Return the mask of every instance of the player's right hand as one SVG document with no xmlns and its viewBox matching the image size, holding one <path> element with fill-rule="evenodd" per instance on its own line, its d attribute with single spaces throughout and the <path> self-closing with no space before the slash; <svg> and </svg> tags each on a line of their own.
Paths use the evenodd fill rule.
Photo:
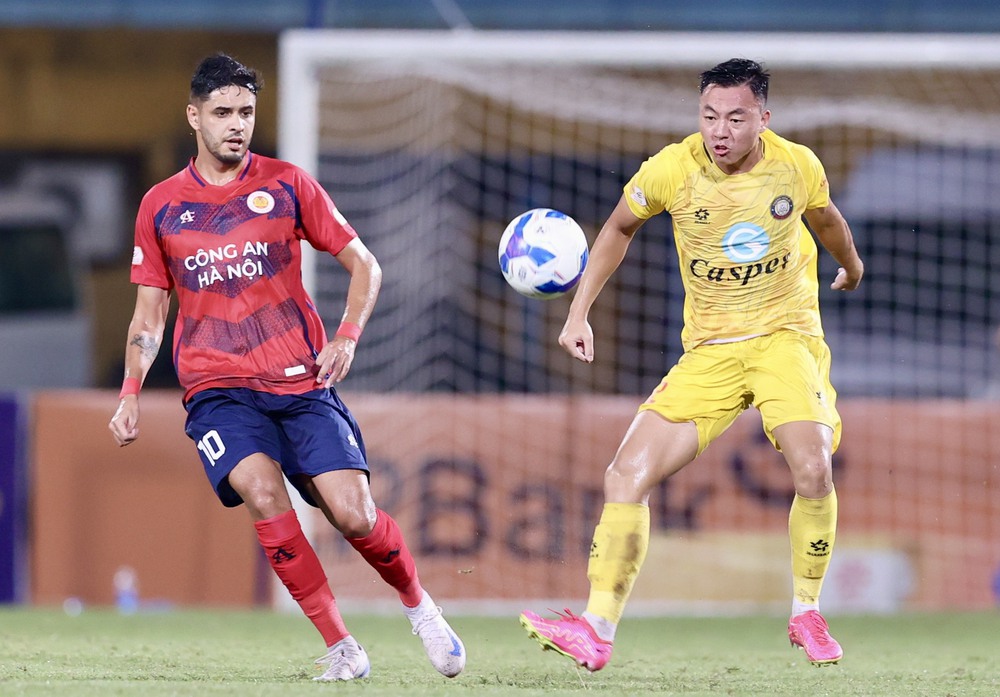
<svg viewBox="0 0 1000 697">
<path fill-rule="evenodd" d="M 592 328 L 587 320 L 575 320 L 570 317 L 566 322 L 559 336 L 559 344 L 573 357 L 585 363 L 593 363 L 594 355 L 594 338 Z"/>
<path fill-rule="evenodd" d="M 137 395 L 127 395 L 120 399 L 119 405 L 109 424 L 109 428 L 116 443 L 120 446 L 128 445 L 138 437 L 139 406 Z"/>
</svg>

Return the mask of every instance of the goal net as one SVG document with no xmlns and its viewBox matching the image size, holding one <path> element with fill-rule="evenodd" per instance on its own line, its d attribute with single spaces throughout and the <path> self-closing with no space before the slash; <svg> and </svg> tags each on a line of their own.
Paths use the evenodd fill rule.
<svg viewBox="0 0 1000 697">
<path fill-rule="evenodd" d="M 995 397 L 1000 396 L 1000 275 L 994 272 L 1000 253 L 1000 48 L 992 37 L 905 36 L 293 31 L 281 36 L 279 154 L 315 173 L 384 267 L 383 288 L 343 393 L 361 421 L 375 472 L 372 484 L 381 505 L 402 521 L 434 594 L 461 600 L 586 597 L 586 550 L 600 509 L 602 474 L 636 407 L 680 354 L 682 292 L 668 216 L 648 221 L 592 312 L 597 356 L 592 366 L 571 361 L 555 343 L 570 300 L 525 300 L 506 286 L 497 267 L 497 242 L 508 220 L 531 207 L 552 207 L 574 216 L 592 240 L 642 160 L 697 129 L 697 73 L 733 56 L 760 59 L 771 72 L 771 128 L 812 148 L 825 164 L 834 200 L 850 222 L 867 271 L 861 289 L 846 295 L 828 290 L 837 264 L 821 253 L 821 306 L 845 423 L 844 447 L 836 457 L 842 516 L 838 555 L 867 570 L 870 588 L 832 573 L 827 591 L 841 602 L 931 607 L 991 603 L 1000 515 L 986 504 L 997 482 L 989 461 L 998 444 Z M 789 587 L 784 532 L 790 484 L 779 455 L 759 446 L 759 418 L 751 411 L 694 465 L 662 487 L 651 503 L 655 533 L 649 565 L 662 563 L 675 584 L 639 580 L 636 603 L 650 607 L 785 606 Z M 340 320 L 348 278 L 334 259 L 311 256 L 305 277 L 329 327 Z M 314 532 L 334 578 L 366 573 L 343 545 L 318 525 Z M 758 579 L 760 588 L 706 588 L 705 580 L 735 572 Z M 719 569 L 718 548 L 736 535 L 750 555 Z M 340 593 L 386 597 L 346 582 Z M 690 570 L 680 574 L 670 560 L 680 555 Z M 696 576 L 701 596 L 683 583 Z"/>
</svg>

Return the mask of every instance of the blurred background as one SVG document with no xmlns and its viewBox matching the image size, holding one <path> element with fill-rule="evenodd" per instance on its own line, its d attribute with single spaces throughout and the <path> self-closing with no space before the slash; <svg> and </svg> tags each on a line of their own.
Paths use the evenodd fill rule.
<svg viewBox="0 0 1000 697">
<path fill-rule="evenodd" d="M 134 213 L 145 190 L 183 167 L 196 150 L 184 117 L 190 74 L 203 56 L 223 50 L 264 74 L 253 150 L 290 160 L 314 172 L 384 265 L 386 284 L 343 394 L 360 419 L 371 452 L 378 500 L 405 524 L 434 594 L 488 612 L 524 597 L 585 597 L 585 553 L 600 506 L 601 474 L 638 404 L 680 354 L 681 289 L 667 216 L 648 222 L 595 310 L 598 362 L 574 366 L 554 344 L 569 299 L 540 302 L 517 297 L 497 273 L 496 244 L 507 221 L 532 206 L 556 207 L 575 217 L 592 239 L 643 159 L 695 130 L 697 73 L 734 55 L 762 60 L 772 71 L 772 128 L 814 149 L 826 165 L 834 200 L 850 220 L 868 272 L 861 290 L 847 296 L 825 290 L 837 269 L 828 255 L 820 258 L 821 302 L 845 424 L 844 446 L 836 458 L 843 527 L 827 593 L 835 610 L 869 612 L 993 606 L 1000 581 L 996 495 L 1000 381 L 998 235 L 1000 204 L 1000 7 L 994 2 L 844 2 L 833 8 L 779 0 L 701 6 L 678 2 L 497 2 L 488 0 L 73 2 L 0 0 L 0 428 L 0 602 L 111 604 L 122 580 L 132 578 L 149 604 L 282 604 L 261 561 L 243 511 L 223 511 L 206 485 L 193 446 L 182 437 L 183 410 L 169 355 L 163 350 L 143 390 L 143 438 L 125 451 L 115 450 L 104 428 L 116 404 L 125 334 L 135 295 L 128 277 Z M 771 611 L 787 605 L 787 476 L 780 457 L 759 441 L 759 417 L 751 411 L 693 466 L 664 486 L 654 504 L 655 541 L 636 591 L 636 612 Z M 342 313 L 345 278 L 331 259 L 311 259 L 306 277 L 329 327 Z M 367 579 L 367 572 L 317 518 L 311 534 L 334 578 Z M 338 596 L 386 599 L 370 579 L 338 589 Z M 738 588 L 707 580 L 742 577 Z M 741 551 L 718 560 L 719 546 Z"/>
</svg>

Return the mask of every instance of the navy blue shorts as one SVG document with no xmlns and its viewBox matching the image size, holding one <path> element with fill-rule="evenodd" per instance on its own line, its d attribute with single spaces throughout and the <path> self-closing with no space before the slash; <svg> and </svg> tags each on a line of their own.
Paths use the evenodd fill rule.
<svg viewBox="0 0 1000 697">
<path fill-rule="evenodd" d="M 241 505 L 242 499 L 229 484 L 228 475 L 241 460 L 255 453 L 262 453 L 279 463 L 285 475 L 309 504 L 317 505 L 302 485 L 303 474 L 309 477 L 334 470 L 353 469 L 368 472 L 365 448 L 358 424 L 333 388 L 324 388 L 298 395 L 277 395 L 244 388 L 206 389 L 194 395 L 185 405 L 188 414 L 184 431 L 196 444 L 208 478 L 223 504 L 228 507 Z"/>
</svg>

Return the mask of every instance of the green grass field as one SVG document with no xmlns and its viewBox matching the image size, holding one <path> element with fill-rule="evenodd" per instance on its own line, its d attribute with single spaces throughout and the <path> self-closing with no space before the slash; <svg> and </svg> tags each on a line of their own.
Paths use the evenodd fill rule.
<svg viewBox="0 0 1000 697">
<path fill-rule="evenodd" d="M 66 695 L 72 697 L 123 695 L 182 696 L 295 696 L 331 693 L 376 696 L 415 695 L 656 695 L 797 696 L 817 697 L 888 695 L 954 697 L 1000 695 L 1000 616 L 994 613 L 831 618 L 831 629 L 845 647 L 845 659 L 837 666 L 816 669 L 788 645 L 781 617 L 625 619 L 612 663 L 598 674 L 578 671 L 569 660 L 540 648 L 527 638 L 515 619 L 452 617 L 452 623 L 466 643 L 470 659 L 465 672 L 453 681 L 441 677 L 429 666 L 404 617 L 347 616 L 349 626 L 371 655 L 372 677 L 350 683 L 315 683 L 312 660 L 323 651 L 318 635 L 303 617 L 265 612 L 189 611 L 121 616 L 109 610 L 87 610 L 75 618 L 56 610 L 0 608 L 0 695 Z"/>
</svg>

